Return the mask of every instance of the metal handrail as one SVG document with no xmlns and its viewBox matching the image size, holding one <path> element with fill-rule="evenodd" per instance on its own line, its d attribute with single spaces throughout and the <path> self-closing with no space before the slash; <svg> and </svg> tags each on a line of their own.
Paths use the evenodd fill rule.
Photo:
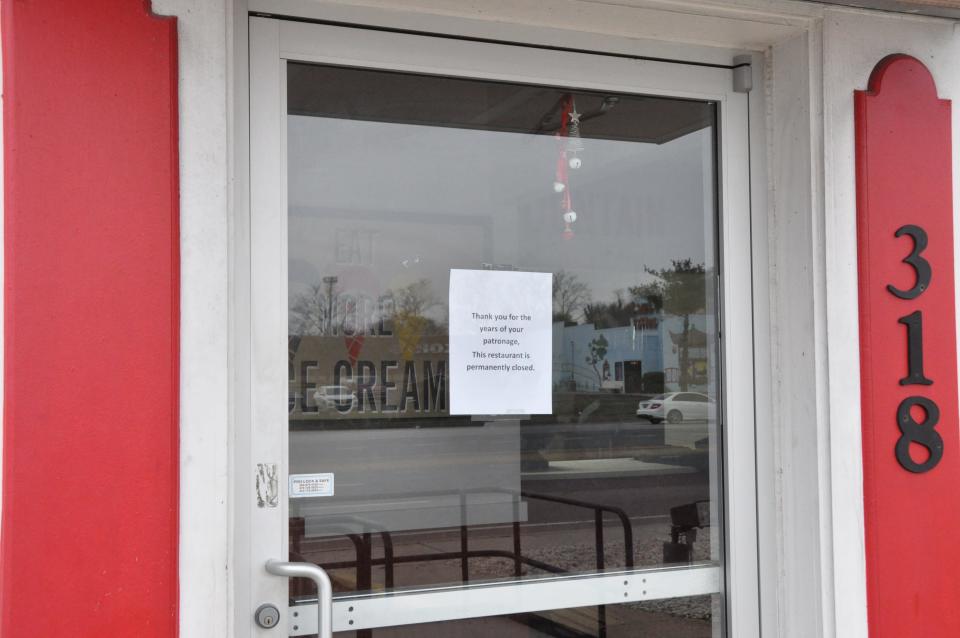
<svg viewBox="0 0 960 638">
<path fill-rule="evenodd" d="M 286 562 L 273 559 L 267 561 L 265 567 L 267 572 L 274 575 L 291 578 L 308 578 L 316 584 L 318 595 L 318 638 L 332 638 L 332 615 L 333 593 L 332 584 L 326 572 L 320 567 L 312 563 L 300 562 Z"/>
</svg>

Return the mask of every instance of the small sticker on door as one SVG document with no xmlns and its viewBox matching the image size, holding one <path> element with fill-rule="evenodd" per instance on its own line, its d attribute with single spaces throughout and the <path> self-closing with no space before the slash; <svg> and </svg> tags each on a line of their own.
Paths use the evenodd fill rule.
<svg viewBox="0 0 960 638">
<path fill-rule="evenodd" d="M 334 496 L 334 473 L 321 473 L 319 474 L 304 474 L 290 475 L 289 480 L 289 494 L 290 498 L 320 497 Z"/>
<path fill-rule="evenodd" d="M 278 505 L 278 495 L 277 464 L 273 463 L 257 463 L 256 484 L 257 505 L 261 508 L 276 508 Z"/>
</svg>

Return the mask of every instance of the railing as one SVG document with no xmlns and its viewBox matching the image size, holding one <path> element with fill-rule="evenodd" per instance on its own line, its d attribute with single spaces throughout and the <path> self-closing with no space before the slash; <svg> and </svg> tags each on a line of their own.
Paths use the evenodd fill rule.
<svg viewBox="0 0 960 638">
<path fill-rule="evenodd" d="M 319 565 L 326 570 L 355 568 L 357 591 L 369 590 L 372 586 L 372 571 L 375 566 L 384 566 L 385 587 L 394 588 L 394 566 L 400 564 L 460 559 L 462 582 L 470 582 L 469 559 L 474 558 L 507 558 L 513 560 L 514 576 L 520 579 L 524 565 L 555 574 L 570 573 L 567 569 L 522 554 L 520 511 L 521 499 L 546 501 L 593 511 L 596 570 L 601 573 L 605 568 L 605 545 L 604 522 L 605 514 L 611 514 L 620 521 L 624 542 L 624 565 L 627 570 L 634 567 L 633 531 L 631 522 L 625 511 L 617 507 L 557 496 L 539 494 L 526 491 L 516 492 L 500 489 L 459 491 L 461 516 L 460 535 L 460 549 L 455 551 L 421 553 L 396 556 L 390 531 L 357 517 L 323 517 L 321 525 L 323 529 L 349 538 L 354 546 L 357 558 L 353 560 L 325 562 Z M 471 550 L 469 546 L 469 528 L 468 522 L 469 494 L 505 493 L 511 495 L 513 503 L 512 551 L 491 549 Z M 291 542 L 291 560 L 307 560 L 303 555 L 300 541 L 305 531 L 305 518 L 290 520 Z M 606 608 L 601 605 L 598 609 L 598 637 L 606 636 Z M 380 536 L 384 551 L 382 557 L 373 557 L 373 533 Z M 308 593 L 293 584 L 292 591 L 295 598 Z M 433 492 L 423 496 L 451 494 L 447 492 Z M 357 632 L 358 638 L 362 638 L 368 633 L 362 630 Z"/>
</svg>

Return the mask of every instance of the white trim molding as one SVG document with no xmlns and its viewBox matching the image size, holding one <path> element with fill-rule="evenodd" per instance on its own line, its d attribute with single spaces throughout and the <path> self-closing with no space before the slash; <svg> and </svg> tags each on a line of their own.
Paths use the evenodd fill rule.
<svg viewBox="0 0 960 638">
<path fill-rule="evenodd" d="M 153 0 L 153 10 L 160 14 L 177 16 L 179 52 L 180 257 L 180 449 L 179 618 L 182 638 L 231 636 L 229 590 L 231 585 L 230 460 L 229 408 L 230 334 L 230 217 L 228 173 L 231 163 L 228 129 L 229 108 L 232 101 L 228 79 L 231 60 L 227 17 L 233 6 L 226 1 Z"/>
</svg>

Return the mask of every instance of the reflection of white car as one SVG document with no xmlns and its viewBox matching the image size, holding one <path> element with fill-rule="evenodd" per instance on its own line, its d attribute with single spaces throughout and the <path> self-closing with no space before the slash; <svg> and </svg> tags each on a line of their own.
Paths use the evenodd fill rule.
<svg viewBox="0 0 960 638">
<path fill-rule="evenodd" d="M 640 402 L 636 413 L 637 417 L 645 418 L 654 423 L 659 423 L 665 419 L 669 423 L 677 423 L 694 420 L 705 420 L 713 413 L 715 408 L 714 401 L 705 395 L 692 392 L 677 392 L 659 395 L 651 399 Z"/>
<path fill-rule="evenodd" d="M 357 401 L 356 395 L 345 386 L 334 385 L 330 386 L 322 386 L 318 387 L 313 396 L 316 404 L 320 411 L 331 410 L 335 410 L 342 413 L 350 412 L 355 408 Z"/>
</svg>

